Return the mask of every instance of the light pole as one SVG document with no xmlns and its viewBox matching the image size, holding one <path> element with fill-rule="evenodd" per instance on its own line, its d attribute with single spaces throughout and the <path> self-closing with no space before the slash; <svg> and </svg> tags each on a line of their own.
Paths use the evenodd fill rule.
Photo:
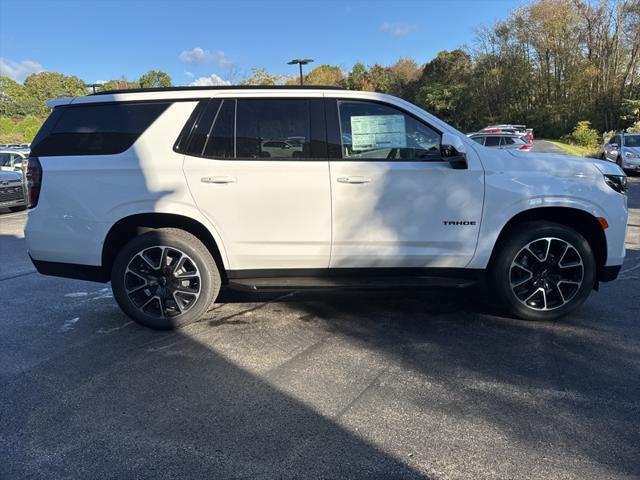
<svg viewBox="0 0 640 480">
<path fill-rule="evenodd" d="M 313 59 L 295 59 L 290 61 L 286 64 L 291 65 L 299 64 L 299 67 L 300 81 L 300 85 L 303 85 L 303 81 L 302 66 L 310 63 L 313 62 Z"/>
</svg>

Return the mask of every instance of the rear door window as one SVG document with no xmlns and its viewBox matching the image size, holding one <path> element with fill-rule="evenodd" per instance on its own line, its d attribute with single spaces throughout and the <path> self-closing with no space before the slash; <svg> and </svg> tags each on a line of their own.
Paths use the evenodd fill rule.
<svg viewBox="0 0 640 480">
<path fill-rule="evenodd" d="M 72 105 L 56 108 L 42 128 L 40 133 L 35 138 L 31 148 L 31 156 L 41 156 L 103 155 L 121 153 L 128 149 L 139 137 L 169 106 L 170 102 L 139 103 L 131 102 L 124 103 Z"/>
<path fill-rule="evenodd" d="M 293 159 L 318 159 L 327 160 L 326 124 L 323 99 L 317 98 L 305 99 L 245 98 L 224 98 L 200 102 L 185 125 L 181 134 L 174 148 L 188 155 L 217 159 Z"/>
<path fill-rule="evenodd" d="M 311 116 L 309 100 L 303 99 L 239 99 L 237 109 L 236 154 L 238 158 L 252 159 L 263 158 L 276 158 L 283 159 L 311 157 Z"/>
</svg>

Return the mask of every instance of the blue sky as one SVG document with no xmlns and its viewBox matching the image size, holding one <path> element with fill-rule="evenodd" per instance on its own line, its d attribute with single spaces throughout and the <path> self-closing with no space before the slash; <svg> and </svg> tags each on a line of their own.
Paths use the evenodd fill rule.
<svg viewBox="0 0 640 480">
<path fill-rule="evenodd" d="M 477 28 L 505 17 L 524 0 L 372 1 L 317 2 L 313 1 L 239 1 L 231 2 L 197 1 L 58 1 L 0 0 L 0 73 L 22 81 L 27 74 L 40 70 L 59 71 L 92 82 L 125 76 L 132 81 L 151 68 L 163 70 L 171 75 L 175 84 L 186 85 L 198 79 L 203 82 L 215 75 L 225 80 L 237 81 L 250 72 L 250 67 L 261 67 L 275 73 L 296 74 L 296 70 L 285 63 L 292 58 L 313 58 L 316 64 L 331 63 L 348 70 L 356 62 L 389 64 L 404 56 L 411 57 L 422 63 L 433 58 L 438 51 L 472 43 Z"/>
</svg>

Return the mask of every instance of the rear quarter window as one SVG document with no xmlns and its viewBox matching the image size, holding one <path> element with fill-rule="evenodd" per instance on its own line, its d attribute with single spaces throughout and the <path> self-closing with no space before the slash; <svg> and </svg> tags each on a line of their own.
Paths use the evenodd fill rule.
<svg viewBox="0 0 640 480">
<path fill-rule="evenodd" d="M 39 156 L 103 155 L 121 153 L 128 149 L 139 137 L 169 106 L 171 102 L 143 103 L 136 102 L 92 105 L 70 105 L 56 108 L 47 120 L 34 140 L 31 149 L 31 155 Z"/>
</svg>

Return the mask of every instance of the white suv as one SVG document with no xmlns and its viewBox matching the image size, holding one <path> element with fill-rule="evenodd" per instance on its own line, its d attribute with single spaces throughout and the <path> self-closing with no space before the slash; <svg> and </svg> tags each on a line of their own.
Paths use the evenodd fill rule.
<svg viewBox="0 0 640 480">
<path fill-rule="evenodd" d="M 623 261 L 627 212 L 624 173 L 617 165 L 602 161 L 486 148 L 412 104 L 388 95 L 323 88 L 268 88 L 208 87 L 108 92 L 59 101 L 32 144 L 28 168 L 30 210 L 25 233 L 31 258 L 40 273 L 112 283 L 115 300 L 132 319 L 155 328 L 171 328 L 197 320 L 210 308 L 222 285 L 255 290 L 274 289 L 467 285 L 486 280 L 492 296 L 511 313 L 524 319 L 555 319 L 579 306 L 600 281 L 614 280 Z"/>
</svg>

